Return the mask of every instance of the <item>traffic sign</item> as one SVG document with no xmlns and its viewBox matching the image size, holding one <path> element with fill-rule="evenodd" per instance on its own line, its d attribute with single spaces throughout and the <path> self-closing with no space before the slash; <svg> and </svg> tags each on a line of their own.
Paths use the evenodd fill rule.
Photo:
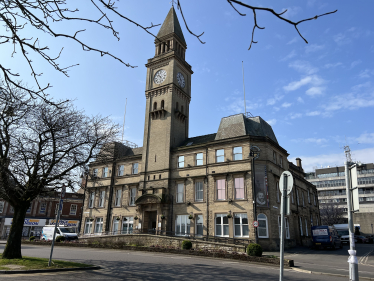
<svg viewBox="0 0 374 281">
<path fill-rule="evenodd" d="M 280 192 L 283 194 L 284 184 L 284 178 L 286 175 L 287 179 L 287 184 L 286 191 L 287 189 L 286 195 L 289 195 L 292 190 L 294 180 L 293 182 L 293 179 L 292 174 L 288 171 L 284 171 L 281 176 L 280 178 L 279 185 Z"/>
<path fill-rule="evenodd" d="M 63 199 L 60 199 L 59 206 L 59 210 L 61 213 L 63 206 Z"/>
<path fill-rule="evenodd" d="M 254 221 L 253 224 L 254 227 L 258 227 L 258 221 Z"/>
<path fill-rule="evenodd" d="M 61 198 L 64 198 L 65 196 L 66 191 L 66 187 L 64 186 L 63 185 L 61 192 Z"/>
</svg>

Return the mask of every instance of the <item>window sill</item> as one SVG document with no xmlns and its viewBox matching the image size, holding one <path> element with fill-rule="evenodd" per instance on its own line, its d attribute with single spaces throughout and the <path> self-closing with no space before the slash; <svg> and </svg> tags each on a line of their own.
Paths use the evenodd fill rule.
<svg viewBox="0 0 374 281">
<path fill-rule="evenodd" d="M 194 203 L 206 203 L 206 201 L 194 201 Z"/>
</svg>

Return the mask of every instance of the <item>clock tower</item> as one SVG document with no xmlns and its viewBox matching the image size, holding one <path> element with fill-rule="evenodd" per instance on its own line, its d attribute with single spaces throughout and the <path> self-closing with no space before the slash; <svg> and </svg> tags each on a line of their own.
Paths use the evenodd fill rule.
<svg viewBox="0 0 374 281">
<path fill-rule="evenodd" d="M 142 174 L 144 177 L 144 188 L 148 188 L 150 184 L 154 188 L 158 185 L 165 187 L 168 185 L 167 181 L 170 177 L 170 170 L 172 166 L 171 149 L 180 145 L 188 138 L 189 110 L 189 106 L 191 98 L 191 76 L 193 72 L 190 65 L 185 60 L 185 54 L 187 47 L 174 7 L 172 7 L 169 12 L 158 33 L 155 42 L 155 54 L 153 58 L 149 59 L 146 65 L 147 69 L 146 88 L 145 92 L 146 104 L 142 162 Z M 155 179 L 159 183 L 153 182 Z"/>
</svg>

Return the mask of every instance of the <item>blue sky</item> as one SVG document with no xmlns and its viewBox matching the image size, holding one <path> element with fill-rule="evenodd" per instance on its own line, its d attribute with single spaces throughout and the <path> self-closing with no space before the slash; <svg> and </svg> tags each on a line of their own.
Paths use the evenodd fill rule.
<svg viewBox="0 0 374 281">
<path fill-rule="evenodd" d="M 181 14 L 177 12 L 187 44 L 186 59 L 194 71 L 192 78 L 192 98 L 190 106 L 190 137 L 217 132 L 221 117 L 244 112 L 242 76 L 242 61 L 244 61 L 247 110 L 256 116 L 260 116 L 272 125 L 280 145 L 288 151 L 290 162 L 300 156 L 306 171 L 311 171 L 314 166 L 342 165 L 344 161 L 343 145 L 350 144 L 353 160 L 369 163 L 374 161 L 374 128 L 372 124 L 374 100 L 374 25 L 371 13 L 374 9 L 374 2 L 368 1 L 357 4 L 345 1 L 316 0 L 302 1 L 242 1 L 254 5 L 267 5 L 279 12 L 288 9 L 284 16 L 295 21 L 338 9 L 337 13 L 301 24 L 298 28 L 310 44 L 305 43 L 298 35 L 294 27 L 265 12 L 257 12 L 258 24 L 267 28 L 255 32 L 256 43 L 248 52 L 253 24 L 252 11 L 238 7 L 247 17 L 240 17 L 225 0 L 215 1 L 181 0 L 183 10 L 190 29 L 197 33 L 206 32 L 202 37 L 204 45 L 188 33 L 182 22 Z M 87 28 L 79 36 L 94 46 L 109 51 L 137 68 L 128 68 L 113 59 L 90 52 L 85 52 L 75 43 L 62 39 L 53 39 L 45 34 L 32 34 L 40 39 L 40 44 L 50 46 L 50 55 L 57 55 L 60 48 L 64 47 L 59 63 L 64 66 L 80 63 L 70 70 L 68 79 L 31 53 L 37 71 L 44 73 L 39 80 L 44 84 L 49 82 L 54 86 L 47 92 L 56 99 L 63 98 L 74 99 L 77 108 L 85 110 L 88 115 L 109 115 L 122 126 L 126 97 L 127 106 L 125 138 L 142 146 L 145 111 L 145 84 L 147 59 L 154 56 L 154 38 L 133 24 L 112 15 L 113 25 L 120 33 L 120 42 L 108 31 L 93 25 L 51 23 L 59 31 L 65 30 L 73 35 L 77 29 Z M 145 26 L 163 22 L 170 8 L 170 0 L 138 0 L 118 2 L 119 11 L 133 20 Z M 14 57 L 10 57 L 12 48 L 1 48 L 0 60 L 15 72 L 19 72 L 24 82 L 34 86 L 29 70 L 19 51 Z M 97 13 L 85 3 L 79 13 L 97 17 Z M 151 30 L 157 35 L 159 26 Z"/>
</svg>

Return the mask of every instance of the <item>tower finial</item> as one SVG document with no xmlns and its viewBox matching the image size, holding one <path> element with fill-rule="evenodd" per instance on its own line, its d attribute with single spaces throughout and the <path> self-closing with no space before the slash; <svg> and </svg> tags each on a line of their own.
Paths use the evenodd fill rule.
<svg viewBox="0 0 374 281">
<path fill-rule="evenodd" d="M 173 0 L 169 3 L 171 3 L 174 8 L 174 4 L 178 4 Z"/>
</svg>

